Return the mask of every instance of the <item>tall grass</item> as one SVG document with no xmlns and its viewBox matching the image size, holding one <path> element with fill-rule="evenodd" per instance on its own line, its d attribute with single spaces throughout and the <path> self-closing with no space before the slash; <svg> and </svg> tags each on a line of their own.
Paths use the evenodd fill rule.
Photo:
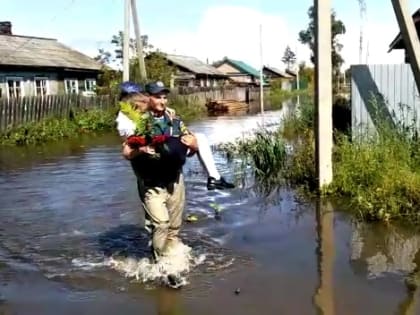
<svg viewBox="0 0 420 315">
<path fill-rule="evenodd" d="M 179 116 L 186 122 L 190 122 L 201 118 L 207 116 L 207 110 L 205 106 L 200 104 L 198 97 L 193 96 L 189 95 L 170 95 L 169 102 L 168 106 L 174 109 Z"/>
<path fill-rule="evenodd" d="M 324 189 L 321 193 L 336 198 L 344 198 L 350 202 L 350 208 L 357 215 L 366 220 L 393 220 L 402 219 L 411 222 L 420 222 L 420 141 L 416 127 L 417 121 L 407 124 L 408 119 L 401 114 L 402 121 L 395 120 L 393 124 L 383 121 L 378 126 L 377 132 L 366 134 L 359 138 L 353 140 L 346 134 L 336 133 L 333 158 L 333 166 L 334 174 L 333 183 Z M 315 145 L 313 129 L 313 106 L 309 103 L 303 103 L 298 112 L 287 117 L 282 126 L 277 132 L 260 131 L 255 138 L 242 142 L 237 142 L 235 148 L 232 153 L 252 161 L 257 175 L 261 178 L 260 174 L 279 185 L 288 185 L 305 189 L 312 192 L 316 192 L 315 151 Z M 286 150 L 286 137 L 292 149 Z"/>
<path fill-rule="evenodd" d="M 228 158 L 236 157 L 242 159 L 243 165 L 251 164 L 254 169 L 257 180 L 280 179 L 286 162 L 286 146 L 278 132 L 271 132 L 267 130 L 260 130 L 255 133 L 254 137 L 246 139 L 242 139 L 238 140 L 234 143 L 223 144 L 218 147 L 218 149 L 225 152 Z"/>
</svg>

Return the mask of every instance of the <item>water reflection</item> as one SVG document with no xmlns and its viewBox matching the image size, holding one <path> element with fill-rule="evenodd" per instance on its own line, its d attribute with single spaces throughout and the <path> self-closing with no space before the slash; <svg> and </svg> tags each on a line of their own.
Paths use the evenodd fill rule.
<svg viewBox="0 0 420 315">
<path fill-rule="evenodd" d="M 157 305 L 157 315 L 184 315 L 186 314 L 181 305 L 180 300 L 180 296 L 178 292 L 171 290 L 165 289 L 158 290 L 156 299 Z"/>
<path fill-rule="evenodd" d="M 413 271 L 409 273 L 405 281 L 406 287 L 407 297 L 402 301 L 398 307 L 397 315 L 413 315 L 418 314 L 416 311 L 418 307 L 419 292 L 420 278 L 420 248 L 415 255 L 413 262 L 416 265 Z"/>
<path fill-rule="evenodd" d="M 351 264 L 355 273 L 366 275 L 367 279 L 385 278 L 388 274 L 401 275 L 404 283 L 406 294 L 405 298 L 398 304 L 396 314 L 403 315 L 414 314 L 418 314 L 418 305 L 420 278 L 420 236 L 410 229 L 390 225 L 378 224 L 370 224 L 358 222 L 353 224 L 353 229 L 351 243 Z"/>
<path fill-rule="evenodd" d="M 388 273 L 401 274 L 406 274 L 411 272 L 416 268 L 415 258 L 420 246 L 420 235 L 414 233 L 410 229 L 406 229 L 396 226 L 391 226 L 379 224 L 371 224 L 356 222 L 353 226 L 351 245 L 351 263 L 356 273 L 366 273 L 369 278 L 375 278 L 384 276 Z"/>
<path fill-rule="evenodd" d="M 89 290 L 103 290 L 97 295 L 102 297 L 104 291 L 110 294 L 110 303 L 127 298 L 124 305 L 130 305 L 140 313 L 153 309 L 155 314 L 197 314 L 190 310 L 206 304 L 203 314 L 310 314 L 314 309 L 322 314 L 416 314 L 418 310 L 418 285 L 420 277 L 420 235 L 414 231 L 398 227 L 352 222 L 339 211 L 333 212 L 331 204 L 321 201 L 300 203 L 294 191 L 270 185 L 264 186 L 252 181 L 252 176 L 244 177 L 239 188 L 231 191 L 207 191 L 205 185 L 206 178 L 196 158 L 189 159 L 185 168 L 188 194 L 187 212 L 201 214 L 199 222 L 184 227 L 183 231 L 186 241 L 198 254 L 207 253 L 207 260 L 191 273 L 191 284 L 179 292 L 158 289 L 147 291 L 143 285 L 124 277 L 123 273 L 114 272 L 107 264 L 112 257 L 139 259 L 148 255 L 147 238 L 142 229 L 142 218 L 132 172 L 119 153 L 119 139 L 113 134 L 78 143 L 65 142 L 32 150 L 28 148 L 0 152 L 0 211 L 2 218 L 0 225 L 1 244 L 0 261 L 16 268 L 7 274 L 8 282 L 18 283 L 23 266 L 36 266 L 35 272 L 41 271 L 45 282 L 28 281 L 26 292 L 37 292 L 41 295 L 51 296 L 63 282 L 83 292 L 76 294 L 63 290 L 64 302 L 74 308 L 80 299 L 91 298 Z M 219 117 L 191 125 L 193 131 L 206 133 L 212 143 L 232 140 L 248 130 L 259 126 L 260 117 Z M 235 177 L 240 171 L 216 153 L 216 162 L 222 174 Z M 28 308 L 39 302 L 27 301 L 15 291 L 3 290 L 6 300 L 14 299 L 21 304 L 28 303 Z M 223 207 L 220 220 L 216 220 L 211 202 Z M 281 112 L 266 113 L 266 118 L 278 123 Z M 236 296 L 233 292 L 237 286 L 242 288 L 241 296 Z M 46 284 L 51 278 L 55 286 L 51 289 Z M 122 309 L 121 314 L 136 313 Z M 0 314 L 3 307 L 0 293 Z M 2 246 L 9 249 L 2 254 Z M 353 309 L 345 309 L 349 304 Z"/>
<path fill-rule="evenodd" d="M 334 261 L 335 255 L 334 232 L 334 214 L 333 209 L 330 203 L 319 200 L 316 202 L 316 206 L 317 250 L 316 248 L 319 283 L 314 296 L 314 303 L 321 315 L 331 315 L 335 314 L 334 307 Z"/>
</svg>

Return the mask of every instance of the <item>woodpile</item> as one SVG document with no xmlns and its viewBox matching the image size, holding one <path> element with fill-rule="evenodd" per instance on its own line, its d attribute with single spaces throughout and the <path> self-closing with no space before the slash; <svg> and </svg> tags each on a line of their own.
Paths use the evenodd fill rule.
<svg viewBox="0 0 420 315">
<path fill-rule="evenodd" d="M 209 113 L 216 114 L 230 114 L 238 112 L 243 112 L 248 110 L 248 106 L 249 106 L 247 103 L 234 100 L 215 100 L 211 101 L 208 101 L 206 104 L 207 109 Z"/>
</svg>

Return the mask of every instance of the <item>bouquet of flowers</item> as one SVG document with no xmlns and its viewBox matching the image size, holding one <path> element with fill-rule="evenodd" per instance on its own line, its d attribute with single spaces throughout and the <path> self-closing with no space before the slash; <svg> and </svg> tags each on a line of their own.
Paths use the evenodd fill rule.
<svg viewBox="0 0 420 315">
<path fill-rule="evenodd" d="M 165 143 L 168 140 L 169 136 L 160 134 L 154 134 L 154 120 L 150 113 L 146 112 L 145 114 L 134 109 L 130 103 L 120 102 L 120 108 L 121 112 L 125 114 L 130 120 L 134 122 L 136 127 L 134 135 L 128 137 L 126 142 L 130 147 L 134 148 L 138 148 L 142 146 L 150 145 L 154 147 L 156 152 L 157 152 L 156 157 L 159 157 L 159 152 L 162 152 L 162 150 L 167 150 Z"/>
</svg>

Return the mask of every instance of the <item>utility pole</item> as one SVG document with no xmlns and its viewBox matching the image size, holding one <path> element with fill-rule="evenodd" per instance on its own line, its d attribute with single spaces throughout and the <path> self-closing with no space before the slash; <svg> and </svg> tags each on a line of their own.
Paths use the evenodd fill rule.
<svg viewBox="0 0 420 315">
<path fill-rule="evenodd" d="M 136 39 L 137 50 L 137 54 L 139 66 L 140 79 L 143 83 L 147 81 L 147 75 L 144 61 L 143 50 L 143 43 L 141 37 L 140 29 L 138 19 L 136 0 L 131 0 L 131 8 L 132 14 L 135 33 Z"/>
<path fill-rule="evenodd" d="M 299 94 L 300 86 L 300 71 L 298 57 L 298 46 L 296 43 L 295 50 L 295 54 L 297 63 L 296 72 L 296 88 Z M 300 97 L 298 93 L 297 98 L 297 106 L 299 109 L 300 103 Z"/>
<path fill-rule="evenodd" d="M 129 79 L 129 58 L 130 60 L 129 51 L 130 29 L 130 0 L 125 0 L 124 5 L 124 22 L 123 43 L 123 81 L 128 81 Z"/>
<path fill-rule="evenodd" d="M 264 127 L 264 97 L 263 92 L 264 94 L 263 83 L 264 83 L 263 76 L 263 56 L 262 37 L 262 24 L 260 24 L 259 29 L 259 33 L 260 41 L 259 39 L 260 51 L 260 107 L 262 118 L 262 122 Z"/>
<path fill-rule="evenodd" d="M 391 0 L 396 16 L 400 29 L 402 37 L 406 51 L 414 76 L 417 86 L 419 92 L 420 90 L 420 44 L 419 39 L 417 35 L 415 26 L 411 15 L 408 10 L 407 0 Z"/>
<path fill-rule="evenodd" d="M 332 57 L 331 50 L 331 0 L 314 0 L 315 14 L 316 18 L 315 27 L 315 103 L 315 120 L 316 142 L 316 164 L 318 183 L 318 188 L 321 189 L 322 187 L 331 183 L 333 178 L 332 169 L 332 149 L 333 145 L 332 122 Z"/>
</svg>

